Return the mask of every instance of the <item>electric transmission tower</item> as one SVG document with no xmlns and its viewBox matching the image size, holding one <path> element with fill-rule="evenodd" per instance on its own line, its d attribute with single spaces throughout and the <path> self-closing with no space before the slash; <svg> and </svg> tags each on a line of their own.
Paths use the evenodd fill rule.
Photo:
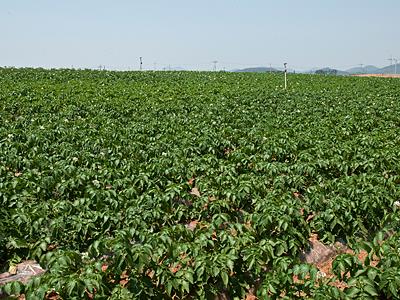
<svg viewBox="0 0 400 300">
<path fill-rule="evenodd" d="M 216 61 L 211 62 L 213 63 L 213 71 L 216 71 L 217 69 L 217 65 L 218 61 L 214 60 Z"/>
<path fill-rule="evenodd" d="M 143 65 L 143 58 L 141 57 L 139 57 L 140 69 L 140 71 L 142 71 Z"/>
<path fill-rule="evenodd" d="M 392 55 L 388 60 L 390 61 L 390 64 L 392 67 L 394 59 Z"/>
<path fill-rule="evenodd" d="M 365 73 L 364 66 L 364 64 L 359 64 L 359 65 L 361 69 L 361 73 Z"/>
</svg>

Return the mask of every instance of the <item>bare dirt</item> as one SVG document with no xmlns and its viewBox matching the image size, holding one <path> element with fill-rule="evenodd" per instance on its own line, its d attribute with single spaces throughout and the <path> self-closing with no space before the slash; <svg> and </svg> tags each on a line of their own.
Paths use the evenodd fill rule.
<svg viewBox="0 0 400 300">
<path fill-rule="evenodd" d="M 352 76 L 359 77 L 373 77 L 390 78 L 400 78 L 400 74 L 356 74 L 358 75 L 354 75 Z"/>
<path fill-rule="evenodd" d="M 11 267 L 9 272 L 7 272 L 0 274 L 0 285 L 6 284 L 6 283 L 15 281 L 19 281 L 23 283 L 26 283 L 31 277 L 40 275 L 44 273 L 45 271 L 37 262 L 32 260 L 28 260 L 16 265 L 17 266 Z"/>
</svg>

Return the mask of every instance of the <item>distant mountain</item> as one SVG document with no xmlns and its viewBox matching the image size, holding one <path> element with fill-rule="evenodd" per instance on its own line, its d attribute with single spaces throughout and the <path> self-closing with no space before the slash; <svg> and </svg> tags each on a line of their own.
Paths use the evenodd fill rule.
<svg viewBox="0 0 400 300">
<path fill-rule="evenodd" d="M 232 71 L 235 72 L 254 72 L 258 73 L 265 72 L 277 72 L 278 70 L 274 68 L 264 67 L 250 67 L 252 68 L 237 69 Z"/>
<path fill-rule="evenodd" d="M 369 66 L 361 67 L 356 67 L 346 70 L 347 73 L 352 74 L 374 74 L 379 73 L 379 69 L 380 70 L 378 67 L 371 65 L 367 65 Z"/>
<path fill-rule="evenodd" d="M 337 75 L 342 75 L 342 76 L 346 75 L 350 75 L 347 71 L 337 70 Z"/>
<path fill-rule="evenodd" d="M 400 64 L 397 64 L 397 68 L 395 68 L 395 65 L 391 65 L 384 67 L 380 68 L 371 65 L 363 67 L 364 68 L 358 67 L 352 68 L 346 71 L 347 72 L 351 75 L 360 74 L 396 74 L 394 73 L 400 74 Z"/>
<path fill-rule="evenodd" d="M 178 66 L 165 66 L 163 67 L 159 70 L 168 71 L 186 71 L 186 69 Z"/>
<path fill-rule="evenodd" d="M 394 73 L 400 74 L 400 64 L 397 64 L 395 69 L 395 65 L 390 65 L 382 68 L 377 71 L 376 74 L 396 74 Z"/>
<path fill-rule="evenodd" d="M 372 65 L 368 65 L 364 67 L 356 67 L 346 70 L 345 71 L 327 67 L 321 68 L 314 68 L 309 70 L 303 71 L 297 71 L 296 69 L 296 73 L 311 74 L 329 74 L 334 75 L 332 74 L 340 75 L 344 76 L 344 75 L 367 74 L 395 74 L 395 72 L 400 75 L 400 64 L 397 64 L 397 68 L 395 71 L 395 65 L 392 65 L 381 68 Z M 278 69 L 266 67 L 250 67 L 248 68 L 232 70 L 232 72 L 282 72 L 283 70 L 279 68 Z M 293 73 L 295 72 L 293 69 L 288 69 L 288 72 Z"/>
<path fill-rule="evenodd" d="M 321 69 L 319 68 L 313 68 L 313 69 L 301 71 L 298 73 L 307 74 L 315 74 L 316 71 Z"/>
<path fill-rule="evenodd" d="M 327 67 L 323 68 L 315 68 L 311 70 L 307 71 L 305 71 L 302 73 L 309 74 L 317 74 L 334 75 L 349 75 L 349 73 L 345 71 L 342 71 L 340 70 Z"/>
</svg>

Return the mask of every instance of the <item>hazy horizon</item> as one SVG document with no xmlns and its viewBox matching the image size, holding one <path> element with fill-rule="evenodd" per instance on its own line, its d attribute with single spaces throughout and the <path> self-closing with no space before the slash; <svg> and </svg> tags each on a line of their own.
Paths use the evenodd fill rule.
<svg viewBox="0 0 400 300">
<path fill-rule="evenodd" d="M 365 0 L 338 0 L 327 3 L 314 0 L 296 1 L 284 0 L 277 3 L 270 1 L 251 1 L 245 2 L 221 0 L 199 2 L 178 0 L 164 1 L 87 1 L 83 3 L 75 0 L 57 2 L 48 0 L 28 1 L 3 0 L 0 15 L 0 25 L 3 29 L 0 51 L 0 66 L 60 68 L 60 67 L 95 68 L 101 65 L 109 69 L 133 70 L 139 68 L 139 56 L 143 57 L 143 69 L 161 69 L 169 66 L 197 70 L 209 70 L 213 68 L 213 60 L 218 61 L 217 69 L 233 69 L 260 66 L 280 68 L 285 61 L 290 68 L 301 70 L 322 67 L 330 67 L 344 70 L 361 64 L 382 67 L 390 64 L 388 58 L 392 55 L 400 60 L 400 41 L 396 39 L 398 31 L 397 13 L 400 7 L 400 2 L 392 0 L 379 1 Z"/>
</svg>

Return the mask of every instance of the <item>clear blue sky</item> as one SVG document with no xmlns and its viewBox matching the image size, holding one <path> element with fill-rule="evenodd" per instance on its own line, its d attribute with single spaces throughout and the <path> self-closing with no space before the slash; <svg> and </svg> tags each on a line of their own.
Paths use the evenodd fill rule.
<svg viewBox="0 0 400 300">
<path fill-rule="evenodd" d="M 387 65 L 390 54 L 400 59 L 400 0 L 392 0 L 226 0 L 113 0 L 1 0 L 0 8 L 0 66 L 85 67 L 95 68 L 100 65 L 117 69 L 138 69 L 138 56 L 143 56 L 145 68 L 161 68 L 168 65 L 194 69 L 211 69 L 213 60 L 219 60 L 218 67 L 228 69 L 240 67 L 270 64 L 277 66 L 286 61 L 293 67 L 299 69 L 328 66 L 344 69 L 361 64 Z"/>
</svg>

